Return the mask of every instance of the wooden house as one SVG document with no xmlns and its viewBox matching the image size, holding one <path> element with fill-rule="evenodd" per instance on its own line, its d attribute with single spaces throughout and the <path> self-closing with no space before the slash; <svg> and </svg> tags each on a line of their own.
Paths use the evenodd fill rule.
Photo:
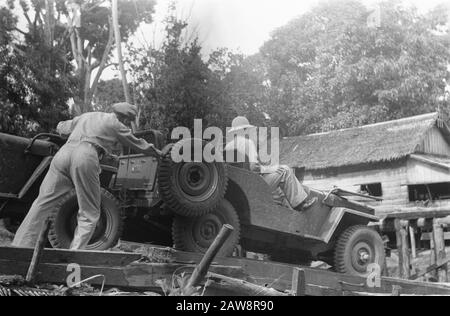
<svg viewBox="0 0 450 316">
<path fill-rule="evenodd" d="M 280 144 L 280 162 L 303 171 L 300 176 L 308 187 L 323 190 L 329 190 L 336 186 L 350 191 L 366 193 L 383 198 L 382 202 L 363 201 L 375 207 L 378 215 L 412 209 L 419 206 L 435 210 L 450 210 L 450 129 L 439 117 L 438 112 L 413 117 L 354 128 L 296 137 L 284 138 Z"/>
</svg>

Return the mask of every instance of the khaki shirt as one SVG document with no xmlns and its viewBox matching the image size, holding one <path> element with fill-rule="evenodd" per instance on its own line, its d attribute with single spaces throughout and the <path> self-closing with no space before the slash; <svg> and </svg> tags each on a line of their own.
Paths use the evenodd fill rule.
<svg viewBox="0 0 450 316">
<path fill-rule="evenodd" d="M 60 122 L 57 127 L 58 133 L 65 136 L 69 136 L 68 141 L 69 143 L 78 142 L 89 142 L 97 145 L 103 148 L 106 152 L 111 153 L 115 147 L 116 148 L 119 143 L 125 146 L 133 149 L 138 152 L 145 153 L 150 152 L 154 145 L 146 142 L 145 140 L 136 138 L 132 133 L 131 129 L 127 127 L 119 121 L 114 113 L 91 112 L 80 115 L 71 120 Z"/>
<path fill-rule="evenodd" d="M 278 168 L 278 166 L 265 166 L 260 163 L 260 161 L 256 145 L 252 140 L 244 136 L 236 135 L 234 140 L 229 142 L 225 147 L 225 151 L 233 151 L 235 150 L 239 152 L 242 157 L 247 156 L 250 164 L 250 169 L 255 172 L 263 174 L 267 174 L 275 172 Z"/>
</svg>

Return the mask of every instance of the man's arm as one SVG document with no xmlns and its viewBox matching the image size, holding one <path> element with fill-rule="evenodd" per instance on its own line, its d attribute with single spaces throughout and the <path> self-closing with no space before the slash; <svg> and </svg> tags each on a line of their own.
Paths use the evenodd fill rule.
<svg viewBox="0 0 450 316">
<path fill-rule="evenodd" d="M 247 141 L 246 139 L 246 146 L 248 146 L 248 154 L 250 165 L 250 170 L 254 172 L 261 173 L 263 168 L 263 167 L 260 162 L 256 146 L 253 141 L 248 139 Z"/>
<path fill-rule="evenodd" d="M 123 123 L 118 123 L 116 126 L 117 140 L 124 146 L 131 148 L 137 152 L 150 155 L 157 157 L 161 156 L 161 152 L 152 144 L 147 142 L 143 139 L 136 138 L 132 133 L 131 129 L 126 127 Z"/>
<path fill-rule="evenodd" d="M 61 136 L 65 136 L 68 137 L 72 132 L 79 118 L 80 117 L 76 117 L 72 120 L 69 120 L 60 122 L 57 126 L 57 131 Z"/>
<path fill-rule="evenodd" d="M 251 171 L 259 173 L 261 172 L 261 165 L 259 161 L 257 152 L 256 147 L 252 141 L 244 138 L 238 138 L 229 142 L 225 147 L 225 151 L 238 151 L 238 159 L 241 158 L 239 155 L 247 157 L 248 161 L 244 161 L 249 163 L 249 167 Z"/>
</svg>

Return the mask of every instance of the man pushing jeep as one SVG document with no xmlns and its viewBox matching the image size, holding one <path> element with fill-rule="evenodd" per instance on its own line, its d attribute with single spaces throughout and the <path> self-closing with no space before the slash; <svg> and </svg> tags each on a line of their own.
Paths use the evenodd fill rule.
<svg viewBox="0 0 450 316">
<path fill-rule="evenodd" d="M 134 137 L 130 128 L 131 122 L 135 120 L 137 113 L 137 106 L 126 103 L 119 103 L 112 106 L 113 113 L 94 112 L 83 114 L 71 120 L 59 123 L 57 129 L 61 135 L 69 136 L 67 142 L 58 152 L 53 159 L 48 172 L 41 185 L 39 194 L 17 232 L 12 245 L 18 247 L 34 247 L 44 223 L 61 199 L 72 190 L 75 189 L 79 206 L 78 223 L 70 249 L 84 249 L 88 244 L 94 232 L 100 216 L 100 160 L 103 155 L 112 151 L 118 143 L 133 149 L 137 152 L 157 157 L 161 155 L 160 151 L 144 140 Z"/>
</svg>

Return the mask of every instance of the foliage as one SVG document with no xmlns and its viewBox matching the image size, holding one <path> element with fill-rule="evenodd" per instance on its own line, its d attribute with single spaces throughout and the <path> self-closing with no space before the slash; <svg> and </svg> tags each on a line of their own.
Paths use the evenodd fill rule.
<svg viewBox="0 0 450 316">
<path fill-rule="evenodd" d="M 96 95 L 94 96 L 93 105 L 93 109 L 97 111 L 103 111 L 107 109 L 111 105 L 115 103 L 123 102 L 125 99 L 122 83 L 120 79 L 114 78 L 116 79 L 112 79 L 99 82 Z"/>
<path fill-rule="evenodd" d="M 140 126 L 144 128 L 152 127 L 168 132 L 177 126 L 193 127 L 194 119 L 204 119 L 204 127 L 211 126 L 224 126 L 225 122 L 229 122 L 235 113 L 230 107 L 230 103 L 224 99 L 223 94 L 226 89 L 220 76 L 220 70 L 212 71 L 211 68 L 221 68 L 217 60 L 203 61 L 201 53 L 201 47 L 197 39 L 187 40 L 186 31 L 187 23 L 178 19 L 172 14 L 166 20 L 166 35 L 164 43 L 160 49 L 150 48 L 129 48 L 128 63 L 135 87 L 136 97 L 135 103 L 141 107 Z"/>
<path fill-rule="evenodd" d="M 134 101 L 140 107 L 140 128 L 155 128 L 168 132 L 177 125 L 192 127 L 195 118 L 204 119 L 204 128 L 212 125 L 226 128 L 235 115 L 246 115 L 254 125 L 280 126 L 282 135 L 296 135 L 361 125 L 434 111 L 439 104 L 449 78 L 450 42 L 447 7 L 440 6 L 426 14 L 404 6 L 396 0 L 380 3 L 381 25 L 368 25 L 368 17 L 375 13 L 358 0 L 332 0 L 321 4 L 275 31 L 257 54 L 248 57 L 219 48 L 207 57 L 202 55 L 202 47 L 195 35 L 187 36 L 187 22 L 176 18 L 174 5 L 165 23 L 165 39 L 162 47 L 128 48 L 127 65 L 130 71 Z M 119 80 L 99 81 L 102 70 L 112 65 L 111 11 L 101 0 L 69 1 L 81 4 L 81 27 L 67 22 L 67 4 L 60 0 L 8 0 L 8 6 L 0 9 L 0 125 L 2 131 L 26 134 L 38 130 L 51 130 L 59 120 L 68 115 L 67 100 L 72 96 L 79 111 L 104 110 L 107 105 L 124 99 Z M 155 2 L 146 0 L 119 0 L 121 34 L 124 41 L 128 40 L 142 22 L 150 22 Z M 27 24 L 25 29 L 17 28 L 18 12 Z M 20 10 L 12 10 L 18 1 Z"/>
<path fill-rule="evenodd" d="M 28 136 L 38 131 L 51 131 L 60 120 L 67 118 L 69 114 L 68 102 L 72 97 L 75 102 L 75 114 L 92 110 L 92 103 L 102 72 L 106 67 L 111 66 L 113 41 L 110 9 L 103 0 L 90 0 L 86 1 L 72 0 L 66 2 L 62 0 L 8 0 L 8 4 L 0 9 L 0 131 Z M 122 39 L 126 41 L 136 30 L 141 22 L 151 22 L 155 1 L 151 0 L 119 0 L 119 21 Z M 81 16 L 81 24 L 77 25 L 72 18 L 67 6 L 70 3 L 80 4 Z"/>
<path fill-rule="evenodd" d="M 264 106 L 260 107 L 260 111 L 266 111 L 272 119 L 271 124 L 280 126 L 285 135 L 295 135 L 354 126 L 434 111 L 438 105 L 438 98 L 444 94 L 445 82 L 449 75 L 447 68 L 450 58 L 450 44 L 442 32 L 448 34 L 448 29 L 443 31 L 442 26 L 447 17 L 444 10 L 436 10 L 426 15 L 420 14 L 413 8 L 406 8 L 396 1 L 381 3 L 381 26 L 372 28 L 366 21 L 372 12 L 359 1 L 347 0 L 325 2 L 275 31 L 253 59 L 257 59 L 261 69 L 259 82 L 265 82 L 268 87 Z M 251 100 L 261 86 L 241 85 L 248 88 L 241 103 Z"/>
<path fill-rule="evenodd" d="M 9 6 L 0 9 L 0 59 L 0 131 L 25 136 L 41 131 L 50 131 L 61 120 L 67 118 L 68 113 L 67 100 L 70 96 L 73 84 L 70 72 L 72 68 L 66 61 L 58 46 L 51 50 L 43 41 L 43 33 L 35 32 L 28 34 L 22 39 L 18 39 L 17 32 L 18 19 L 12 13 L 14 6 L 11 0 Z"/>
<path fill-rule="evenodd" d="M 111 59 L 114 42 L 111 8 L 102 0 L 76 1 L 71 1 L 80 5 L 80 12 L 81 20 L 78 28 L 76 21 L 69 18 L 68 10 L 68 6 L 61 6 L 61 11 L 58 16 L 65 15 L 69 22 L 66 28 L 69 33 L 71 58 L 76 62 L 76 74 L 78 81 L 78 89 L 74 95 L 76 112 L 80 113 L 92 110 L 92 104 L 93 98 L 97 91 L 98 83 L 102 73 L 107 67 L 112 66 Z M 151 23 L 154 10 L 155 0 L 118 0 L 119 12 L 119 22 L 121 41 L 126 42 L 129 38 L 137 29 L 142 22 Z"/>
</svg>

